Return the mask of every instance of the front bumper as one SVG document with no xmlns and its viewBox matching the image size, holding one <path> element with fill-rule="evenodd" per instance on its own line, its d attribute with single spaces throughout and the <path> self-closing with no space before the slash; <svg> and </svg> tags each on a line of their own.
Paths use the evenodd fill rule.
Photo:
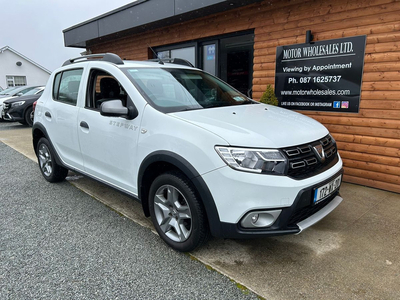
<svg viewBox="0 0 400 300">
<path fill-rule="evenodd" d="M 319 221 L 337 207 L 343 199 L 339 195 L 340 187 L 324 200 L 316 204 L 313 203 L 315 189 L 327 184 L 343 173 L 342 162 L 338 155 L 338 161 L 326 171 L 315 176 L 302 180 L 295 180 L 285 176 L 272 176 L 240 172 L 229 168 L 222 168 L 202 176 L 210 190 L 216 204 L 220 220 L 217 236 L 228 238 L 244 238 L 290 234 L 296 234 Z M 259 211 L 281 211 L 277 218 L 269 227 L 245 228 L 240 224 L 249 213 Z"/>
<path fill-rule="evenodd" d="M 21 107 L 18 109 L 11 108 L 7 109 L 4 109 L 0 111 L 0 117 L 7 121 L 24 121 L 24 117 L 23 115 L 24 109 L 25 108 Z"/>
<path fill-rule="evenodd" d="M 343 200 L 344 199 L 339 196 L 339 194 L 328 203 L 321 209 L 307 218 L 297 224 L 300 230 L 300 232 L 304 230 L 313 225 L 321 220 L 334 210 Z"/>
<path fill-rule="evenodd" d="M 331 195 L 326 199 L 315 205 L 312 203 L 314 189 L 330 181 L 344 172 L 342 170 L 325 181 L 300 191 L 294 202 L 290 207 L 282 208 L 282 212 L 272 226 L 265 228 L 251 228 L 253 229 L 244 228 L 240 225 L 240 221 L 236 224 L 221 222 L 221 232 L 223 237 L 228 238 L 246 238 L 292 234 L 298 234 L 309 227 L 321 220 L 334 210 L 343 200 L 340 195 L 339 188 Z"/>
</svg>

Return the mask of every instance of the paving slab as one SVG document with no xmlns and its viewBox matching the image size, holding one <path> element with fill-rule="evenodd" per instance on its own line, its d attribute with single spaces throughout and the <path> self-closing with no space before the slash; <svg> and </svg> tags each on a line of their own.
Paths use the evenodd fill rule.
<svg viewBox="0 0 400 300">
<path fill-rule="evenodd" d="M 4 124 L 3 122 L 0 132 L 0 141 L 11 147 L 32 160 L 37 161 L 36 156 L 34 152 L 32 140 L 32 128 L 26 126 L 20 125 L 16 125 L 19 123 L 14 123 Z"/>
<path fill-rule="evenodd" d="M 341 193 L 344 200 L 336 210 L 320 222 L 299 235 L 247 240 L 213 239 L 205 246 L 190 254 L 198 260 L 231 278 L 266 299 L 400 299 L 400 240 L 398 231 L 400 220 L 400 194 L 370 188 L 343 182 Z M 73 185 L 141 225 L 154 230 L 149 219 L 144 217 L 140 204 L 108 187 L 83 176 L 70 172 L 68 179 Z M 21 129 L 17 126 L 11 130 L 0 131 L 0 141 L 17 150 L 35 161 L 29 129 Z"/>
</svg>

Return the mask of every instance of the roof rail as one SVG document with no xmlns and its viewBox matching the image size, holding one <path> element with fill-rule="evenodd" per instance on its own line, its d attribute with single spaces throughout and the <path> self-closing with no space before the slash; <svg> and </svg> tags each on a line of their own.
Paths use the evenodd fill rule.
<svg viewBox="0 0 400 300">
<path fill-rule="evenodd" d="M 63 63 L 65 64 L 61 65 L 64 66 L 71 64 L 80 62 L 84 60 L 86 60 L 84 61 L 95 59 L 93 60 L 98 60 L 110 62 L 116 64 L 124 64 L 123 60 L 117 55 L 112 53 L 104 53 L 102 54 L 98 54 L 86 55 L 75 58 L 69 59 Z"/>
<path fill-rule="evenodd" d="M 162 62 L 166 62 L 174 64 L 185 65 L 185 66 L 194 67 L 192 63 L 191 63 L 187 60 L 179 58 L 165 58 L 159 59 L 161 58 L 158 58 L 154 59 L 150 59 L 147 61 Z"/>
</svg>

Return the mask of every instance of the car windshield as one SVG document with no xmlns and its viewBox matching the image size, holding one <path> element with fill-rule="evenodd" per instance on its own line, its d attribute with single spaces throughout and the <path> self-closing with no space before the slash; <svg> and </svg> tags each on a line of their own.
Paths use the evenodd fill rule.
<svg viewBox="0 0 400 300">
<path fill-rule="evenodd" d="M 23 94 L 26 95 L 33 95 L 41 91 L 42 90 L 44 89 L 41 87 L 37 87 L 35 88 L 34 88 Z"/>
<path fill-rule="evenodd" d="M 10 93 L 11 92 L 15 89 L 19 87 L 10 87 L 8 88 L 7 88 L 4 90 L 0 92 L 0 95 L 9 95 Z"/>
<path fill-rule="evenodd" d="M 239 92 L 217 78 L 211 75 L 198 70 L 187 69 L 163 68 L 126 68 L 125 72 L 131 80 L 149 102 L 159 110 L 165 112 L 173 112 L 198 109 L 255 103 Z"/>
</svg>

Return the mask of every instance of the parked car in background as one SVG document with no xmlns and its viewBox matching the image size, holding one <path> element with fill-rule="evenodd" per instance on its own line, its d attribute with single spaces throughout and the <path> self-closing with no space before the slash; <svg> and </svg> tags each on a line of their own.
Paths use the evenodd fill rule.
<svg viewBox="0 0 400 300">
<path fill-rule="evenodd" d="M 31 90 L 40 86 L 18 86 L 20 87 L 16 87 L 4 90 L 3 92 L 0 92 L 0 119 L 2 119 L 3 104 L 6 100 L 14 98 L 21 96 L 25 94 Z"/>
<path fill-rule="evenodd" d="M 10 97 L 8 96 L 12 95 L 12 91 L 18 87 L 7 87 L 7 88 L 1 91 L 0 94 L 0 98 L 6 97 Z"/>
<path fill-rule="evenodd" d="M 33 103 L 39 99 L 44 90 L 44 86 L 40 87 L 37 87 L 31 90 L 22 96 L 6 100 L 3 104 L 2 118 L 6 121 L 19 122 L 26 125 L 32 127 L 34 114 L 33 113 Z"/>
</svg>

